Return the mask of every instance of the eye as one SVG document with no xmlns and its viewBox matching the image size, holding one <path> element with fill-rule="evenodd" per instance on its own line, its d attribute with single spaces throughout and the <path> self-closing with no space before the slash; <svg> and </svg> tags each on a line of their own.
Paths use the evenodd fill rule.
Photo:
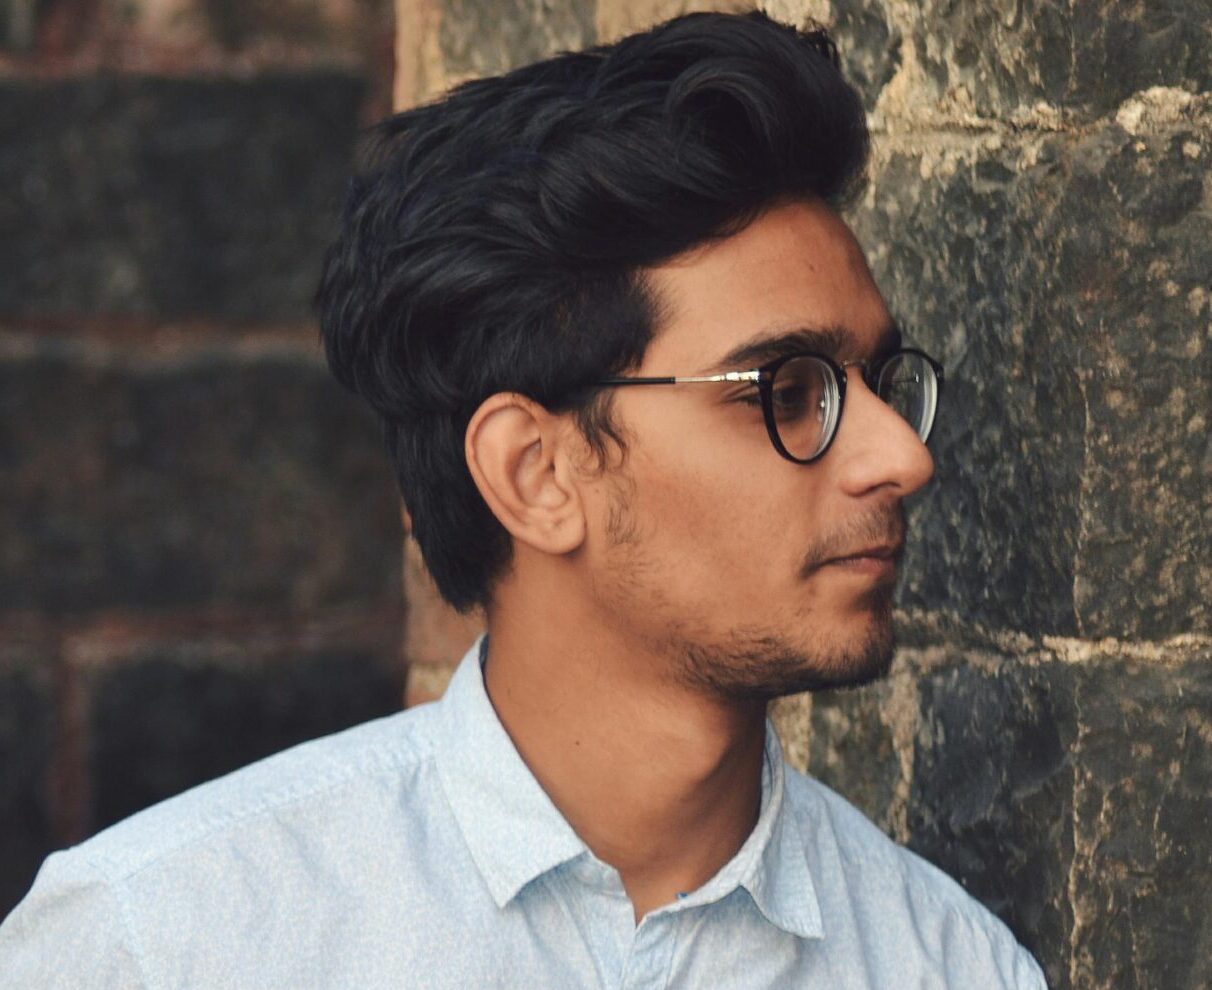
<svg viewBox="0 0 1212 990">
<path fill-rule="evenodd" d="M 826 365 L 812 357 L 793 359 L 779 368 L 772 384 L 771 395 L 773 411 L 781 423 L 810 418 L 823 422 L 827 409 L 830 390 L 831 373 Z"/>
<path fill-rule="evenodd" d="M 813 396 L 810 389 L 801 383 L 789 384 L 772 389 L 772 402 L 776 414 L 782 417 L 787 417 L 800 415 L 810 410 L 814 403 L 819 405 L 820 399 L 819 395 Z"/>
</svg>

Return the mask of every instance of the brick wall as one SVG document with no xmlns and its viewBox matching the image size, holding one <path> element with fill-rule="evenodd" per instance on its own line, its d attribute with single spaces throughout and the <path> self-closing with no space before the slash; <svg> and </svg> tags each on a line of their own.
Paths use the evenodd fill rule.
<svg viewBox="0 0 1212 990">
<path fill-rule="evenodd" d="M 382 4 L 352 0 L 234 3 L 229 0 L 27 0 L 0 4 L 0 451 L 0 916 L 24 893 L 42 856 L 158 799 L 293 743 L 399 708 L 402 692 L 399 510 L 370 415 L 328 379 L 309 302 L 345 183 L 358 126 L 389 108 L 394 35 L 391 11 Z"/>
<path fill-rule="evenodd" d="M 938 477 L 911 507 L 912 536 L 898 613 L 902 645 L 892 678 L 864 691 L 784 700 L 775 711 L 791 759 L 848 795 L 889 832 L 945 868 L 1004 918 L 1041 960 L 1054 988 L 1125 990 L 1212 986 L 1212 851 L 1212 453 L 1207 425 L 1212 403 L 1212 15 L 1206 5 L 1096 0 L 963 3 L 908 0 L 769 0 L 768 12 L 792 23 L 813 17 L 833 26 L 850 77 L 862 88 L 876 137 L 871 185 L 849 216 L 891 305 L 919 344 L 944 358 L 949 378 L 935 449 Z M 399 0 L 397 100 L 404 105 L 456 81 L 620 34 L 698 4 L 627 0 L 564 0 L 540 6 L 486 0 Z M 434 697 L 478 625 L 443 610 L 409 546 L 410 698 Z"/>
</svg>

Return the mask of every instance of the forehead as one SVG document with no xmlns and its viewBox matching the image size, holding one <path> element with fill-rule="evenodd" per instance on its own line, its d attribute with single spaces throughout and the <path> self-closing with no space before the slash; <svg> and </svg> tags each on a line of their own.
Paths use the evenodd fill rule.
<svg viewBox="0 0 1212 990">
<path fill-rule="evenodd" d="M 822 202 L 787 203 L 765 213 L 738 234 L 694 249 L 644 273 L 658 303 L 658 330 L 645 355 L 642 368 L 645 372 L 682 374 L 714 368 L 727 355 L 759 340 L 803 329 L 832 331 L 841 337 L 838 358 L 847 360 L 871 355 L 893 323 L 856 239 L 839 216 Z"/>
</svg>

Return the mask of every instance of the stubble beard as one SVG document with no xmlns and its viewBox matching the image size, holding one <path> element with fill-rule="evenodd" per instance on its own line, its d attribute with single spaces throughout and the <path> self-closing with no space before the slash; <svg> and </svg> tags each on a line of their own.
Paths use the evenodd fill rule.
<svg viewBox="0 0 1212 990">
<path fill-rule="evenodd" d="M 681 643 L 680 679 L 689 686 L 725 701 L 768 701 L 791 694 L 858 687 L 880 680 L 889 673 L 895 649 L 892 618 L 893 583 L 886 583 L 873 588 L 857 606 L 868 613 L 866 634 L 858 641 L 844 646 L 825 643 L 796 643 L 784 634 L 756 634 L 736 631 L 722 641 L 709 644 Z"/>
<path fill-rule="evenodd" d="M 811 615 L 791 624 L 799 634 L 798 642 L 787 628 L 777 630 L 737 629 L 712 642 L 704 642 L 682 623 L 676 623 L 649 646 L 672 659 L 675 679 L 690 688 L 724 701 L 765 701 L 802 692 L 855 688 L 880 680 L 889 673 L 895 649 L 892 615 L 895 581 L 879 582 L 851 604 L 851 611 L 862 616 L 866 632 L 844 644 L 811 638 Z M 899 504 L 860 520 L 810 549 L 801 565 L 800 580 L 808 580 L 833 554 L 845 548 L 886 539 L 899 542 L 906 532 L 903 507 Z M 643 552 L 643 537 L 631 504 L 635 489 L 620 483 L 613 492 L 607 528 L 608 541 L 629 562 L 622 569 L 634 580 L 653 567 Z M 621 597 L 634 608 L 645 606 L 616 585 Z M 649 606 L 662 596 L 651 585 Z"/>
</svg>

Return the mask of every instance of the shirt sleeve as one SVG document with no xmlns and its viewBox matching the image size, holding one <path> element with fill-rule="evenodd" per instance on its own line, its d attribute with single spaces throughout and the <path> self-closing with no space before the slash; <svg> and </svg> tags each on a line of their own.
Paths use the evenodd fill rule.
<svg viewBox="0 0 1212 990">
<path fill-rule="evenodd" d="M 1003 923 L 981 909 L 979 914 L 972 911 L 952 912 L 944 926 L 944 944 L 946 948 L 947 969 L 945 985 L 950 988 L 978 987 L 1002 990 L 1048 990 L 1042 970 L 1032 954 L 1017 942 Z"/>
<path fill-rule="evenodd" d="M 28 990 L 147 990 L 140 963 L 128 931 L 123 909 L 110 883 L 82 857 L 70 851 L 50 856 L 41 869 L 31 891 L 0 926 L 0 987 Z"/>
</svg>

